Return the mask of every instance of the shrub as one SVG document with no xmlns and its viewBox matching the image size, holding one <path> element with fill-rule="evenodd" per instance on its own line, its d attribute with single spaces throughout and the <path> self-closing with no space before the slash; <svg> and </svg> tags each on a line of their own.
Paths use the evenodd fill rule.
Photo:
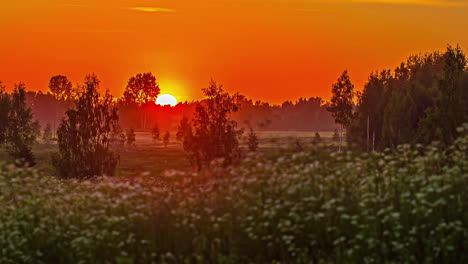
<svg viewBox="0 0 468 264">
<path fill-rule="evenodd" d="M 315 148 L 310 152 L 271 155 L 249 154 L 238 167 L 228 168 L 212 166 L 211 170 L 199 173 L 166 172 L 166 185 L 152 183 L 155 178 L 139 179 L 129 182 L 108 178 L 92 181 L 63 181 L 40 175 L 34 170 L 0 164 L 0 263 L 7 263 L 191 263 L 466 263 L 468 248 L 468 191 L 468 126 L 460 130 L 461 135 L 449 149 L 443 150 L 436 144 L 425 147 L 400 146 L 397 150 L 384 153 L 328 153 Z"/>
</svg>

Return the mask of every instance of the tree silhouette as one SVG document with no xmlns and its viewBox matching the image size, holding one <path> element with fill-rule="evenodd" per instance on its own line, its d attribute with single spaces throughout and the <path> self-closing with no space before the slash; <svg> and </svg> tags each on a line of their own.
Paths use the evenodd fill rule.
<svg viewBox="0 0 468 264">
<path fill-rule="evenodd" d="M 239 140 L 242 134 L 242 130 L 237 130 L 237 122 L 231 119 L 231 113 L 239 111 L 240 106 L 239 101 L 239 94 L 230 95 L 223 90 L 222 86 L 211 80 L 208 88 L 202 89 L 206 99 L 197 104 L 192 122 L 193 126 L 193 133 L 192 137 L 185 129 L 184 136 L 184 147 L 187 146 L 193 163 L 195 163 L 199 169 L 207 165 L 213 160 L 219 158 L 223 158 L 225 165 L 232 163 L 236 157 L 240 157 Z M 181 124 L 180 128 L 184 125 Z"/>
<path fill-rule="evenodd" d="M 136 137 L 135 132 L 133 128 L 131 128 L 126 131 L 126 142 L 128 146 L 132 146 L 134 145 L 136 141 Z"/>
<path fill-rule="evenodd" d="M 159 128 L 157 124 L 158 123 L 155 123 L 151 132 L 152 134 L 152 139 L 155 144 L 158 140 L 160 140 L 160 133 Z"/>
<path fill-rule="evenodd" d="M 42 138 L 43 140 L 46 144 L 50 144 L 52 139 L 52 128 L 50 124 L 51 123 L 47 123 L 46 127 L 43 132 Z"/>
<path fill-rule="evenodd" d="M 31 109 L 26 104 L 26 98 L 25 85 L 22 83 L 16 85 L 12 94 L 11 97 L 10 107 L 8 112 L 7 129 L 6 139 L 7 143 L 7 148 L 10 155 L 21 162 L 22 164 L 26 164 L 30 166 L 34 166 L 35 162 L 32 150 L 32 145 L 35 143 L 37 134 L 36 133 L 38 126 L 39 126 L 38 121 L 33 122 L 33 115 Z"/>
<path fill-rule="evenodd" d="M 249 129 L 248 139 L 247 143 L 249 151 L 251 152 L 255 152 L 258 150 L 259 142 L 258 138 L 255 132 L 251 126 Z"/>
<path fill-rule="evenodd" d="M 336 123 L 340 124 L 340 136 L 339 151 L 341 151 L 342 141 L 342 134 L 343 126 L 348 126 L 351 122 L 353 115 L 353 104 L 354 90 L 354 86 L 351 82 L 347 71 L 345 70 L 337 81 L 332 87 L 332 95 L 331 103 L 328 109 L 331 113 Z"/>
<path fill-rule="evenodd" d="M 51 77 L 51 78 L 49 82 L 49 87 L 50 91 L 54 96 L 56 98 L 59 100 L 65 100 L 70 99 L 73 97 L 73 93 L 72 84 L 68 79 L 66 76 L 58 75 Z"/>
<path fill-rule="evenodd" d="M 163 143 L 165 147 L 166 149 L 167 147 L 170 142 L 170 135 L 169 131 L 166 131 L 166 132 L 163 138 Z"/>
<path fill-rule="evenodd" d="M 322 139 L 319 133 L 317 132 L 315 132 L 314 137 L 312 141 L 313 144 L 318 144 L 322 142 Z"/>
<path fill-rule="evenodd" d="M 0 146 L 5 143 L 7 135 L 8 123 L 8 118 L 10 106 L 10 99 L 9 95 L 5 92 L 5 86 L 0 81 Z"/>
<path fill-rule="evenodd" d="M 58 130 L 58 142 L 59 152 L 53 156 L 53 163 L 59 176 L 66 178 L 84 178 L 105 175 L 114 175 L 115 169 L 118 159 L 118 155 L 111 150 L 111 138 L 112 134 L 118 127 L 118 118 L 117 109 L 112 106 L 112 96 L 107 92 L 102 97 L 98 90 L 100 82 L 94 74 L 86 76 L 85 80 L 84 91 L 79 94 L 74 108 L 67 111 L 66 116 L 62 121 Z"/>
<path fill-rule="evenodd" d="M 468 72 L 466 68 L 467 61 L 465 55 L 459 47 L 448 46 L 445 52 L 435 52 L 411 56 L 392 71 L 388 70 L 372 73 L 364 87 L 362 94 L 358 98 L 358 102 L 352 123 L 347 129 L 348 145 L 358 150 L 378 150 L 382 150 L 389 147 L 393 148 L 401 144 L 414 144 L 418 143 L 427 144 L 435 140 L 447 144 L 451 143 L 457 136 L 457 127 L 468 120 Z"/>
<path fill-rule="evenodd" d="M 419 133 L 423 138 L 425 144 L 433 140 L 437 140 L 449 144 L 456 138 L 456 128 L 461 125 L 464 121 L 468 120 L 465 109 L 467 102 L 463 95 L 468 89 L 460 83 L 467 63 L 465 55 L 458 45 L 455 49 L 449 45 L 443 57 L 444 59 L 444 76 L 439 82 L 439 87 L 440 95 L 435 102 L 434 106 L 427 111 L 427 118 L 421 122 L 422 128 Z M 435 134 L 432 128 L 437 127 L 438 130 Z"/>
<path fill-rule="evenodd" d="M 176 138 L 177 140 L 182 142 L 183 148 L 186 152 L 191 152 L 193 148 L 195 142 L 194 141 L 194 137 L 193 133 L 192 126 L 188 118 L 184 116 L 181 120 L 179 126 L 178 125 L 178 130 L 176 134 Z"/>
<path fill-rule="evenodd" d="M 145 105 L 151 102 L 154 103 L 159 95 L 160 91 L 159 85 L 157 83 L 156 78 L 152 73 L 148 72 L 149 73 L 140 73 L 135 76 L 131 77 L 128 81 L 126 88 L 124 92 L 124 100 L 129 103 L 133 102 L 137 104 L 142 111 L 143 109 L 143 115 L 141 119 L 141 127 L 145 129 L 146 127 L 146 118 Z"/>
</svg>

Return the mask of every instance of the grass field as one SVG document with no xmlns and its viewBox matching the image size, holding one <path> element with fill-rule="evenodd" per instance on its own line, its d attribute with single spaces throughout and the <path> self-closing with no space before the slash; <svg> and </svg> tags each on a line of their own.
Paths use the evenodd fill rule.
<svg viewBox="0 0 468 264">
<path fill-rule="evenodd" d="M 185 171 L 192 169 L 186 154 L 183 149 L 181 143 L 176 140 L 174 131 L 171 134 L 170 144 L 165 148 L 161 141 L 154 143 L 149 132 L 136 132 L 136 139 L 135 146 L 130 147 L 126 146 L 119 151 L 120 159 L 116 174 L 118 176 L 136 176 L 146 172 L 152 175 L 159 175 L 166 170 L 172 169 Z M 293 147 L 298 143 L 305 147 L 312 144 L 315 136 L 315 132 L 274 131 L 259 131 L 257 133 L 259 140 L 259 145 L 260 151 L 265 152 L 283 148 Z M 51 155 L 58 150 L 56 143 L 46 144 L 41 141 L 32 148 L 37 162 L 35 168 L 44 173 L 50 175 L 54 175 L 54 169 L 51 164 Z M 323 142 L 331 142 L 333 132 L 319 132 Z M 246 147 L 246 133 L 240 141 L 245 149 Z M 0 155 L 4 159 L 9 159 L 4 150 Z"/>
<path fill-rule="evenodd" d="M 468 191 L 468 125 L 454 144 L 445 149 L 436 144 L 428 146 L 415 146 L 403 145 L 392 151 L 368 153 L 334 152 L 326 148 L 317 147 L 296 151 L 263 152 L 249 155 L 235 166 L 227 168 L 214 164 L 211 168 L 197 173 L 177 172 L 165 174 L 167 181 L 161 183 L 158 177 L 135 177 L 128 181 L 110 177 L 87 181 L 65 181 L 39 173 L 33 169 L 19 168 L 0 162 L 0 263 L 114 263 L 121 264 L 152 263 L 283 263 L 294 264 L 317 263 L 389 263 L 468 263 Z M 139 134 L 136 148 L 122 152 L 121 173 L 133 173 L 150 168 L 156 172 L 173 165 L 168 161 L 173 154 L 175 163 L 184 157 L 179 145 L 173 144 L 166 150 L 159 146 L 152 145 L 148 134 Z"/>
</svg>

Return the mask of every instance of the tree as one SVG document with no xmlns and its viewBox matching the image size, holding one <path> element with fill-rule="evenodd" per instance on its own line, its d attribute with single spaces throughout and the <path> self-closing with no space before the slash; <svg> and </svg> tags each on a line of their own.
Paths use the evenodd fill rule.
<svg viewBox="0 0 468 264">
<path fill-rule="evenodd" d="M 53 164 L 56 169 L 59 176 L 66 178 L 85 178 L 103 175 L 114 175 L 115 170 L 118 160 L 118 155 L 111 148 L 111 135 L 118 127 L 118 118 L 117 110 L 112 104 L 113 98 L 107 91 L 102 97 L 99 91 L 99 81 L 93 73 L 85 78 L 84 90 L 78 96 L 74 108 L 67 110 L 65 119 L 63 118 L 58 130 L 58 142 L 59 152 L 53 155 Z"/>
<path fill-rule="evenodd" d="M 8 123 L 8 117 L 10 109 L 10 99 L 9 95 L 5 92 L 5 86 L 0 81 L 0 146 L 5 143 L 7 135 Z"/>
<path fill-rule="evenodd" d="M 330 106 L 328 107 L 328 111 L 330 111 L 336 123 L 340 124 L 340 136 L 339 151 L 341 151 L 342 141 L 342 134 L 343 126 L 347 126 L 351 123 L 353 115 L 353 104 L 354 90 L 354 86 L 351 82 L 347 71 L 345 70 L 337 81 L 332 87 L 332 97 Z"/>
<path fill-rule="evenodd" d="M 160 93 L 160 89 L 157 83 L 156 78 L 152 73 L 148 72 L 149 73 L 140 73 L 135 76 L 131 77 L 128 81 L 126 88 L 124 92 L 124 100 L 127 102 L 132 103 L 130 102 L 136 103 L 139 107 L 140 111 L 143 110 L 143 115 L 140 120 L 141 122 L 141 126 L 144 130 L 146 127 L 146 113 L 144 107 L 150 102 L 154 103 Z"/>
<path fill-rule="evenodd" d="M 166 132 L 163 139 L 163 143 L 165 147 L 166 149 L 167 147 L 170 142 L 170 133 L 171 132 L 167 131 Z"/>
<path fill-rule="evenodd" d="M 424 143 L 427 143 L 433 140 L 437 140 L 449 144 L 454 141 L 457 136 L 456 130 L 464 121 L 468 121 L 465 111 L 465 106 L 467 103 L 464 93 L 468 90 L 460 81 L 462 78 L 467 62 L 465 55 L 458 45 L 456 48 L 448 46 L 444 56 L 443 78 L 439 82 L 439 87 L 440 95 L 433 106 L 427 112 L 427 117 L 421 122 L 421 126 L 419 133 Z M 439 129 L 434 132 L 434 127 Z"/>
<path fill-rule="evenodd" d="M 33 133 L 34 137 L 34 143 L 38 143 L 38 139 L 41 138 L 42 133 L 41 132 L 41 126 L 39 121 L 37 119 L 36 122 L 33 123 L 32 128 Z"/>
<path fill-rule="evenodd" d="M 66 76 L 58 75 L 51 77 L 51 78 L 49 82 L 49 88 L 51 92 L 54 96 L 56 98 L 59 100 L 64 100 L 71 99 L 73 96 L 72 84 L 68 79 Z"/>
<path fill-rule="evenodd" d="M 186 152 L 191 152 L 194 146 L 194 137 L 191 123 L 190 122 L 187 117 L 184 116 L 181 120 L 179 126 L 178 125 L 178 130 L 176 134 L 176 139 L 181 142 L 182 142 L 183 148 Z"/>
<path fill-rule="evenodd" d="M 316 131 L 313 139 L 312 142 L 314 144 L 318 144 L 322 142 L 322 140 L 320 134 L 317 132 Z"/>
<path fill-rule="evenodd" d="M 197 104 L 192 122 L 193 130 L 193 135 L 189 134 L 187 126 L 183 132 L 184 142 L 184 147 L 190 154 L 192 162 L 196 164 L 199 169 L 207 165 L 214 159 L 223 158 L 225 165 L 231 164 L 234 160 L 240 156 L 239 140 L 242 134 L 242 130 L 237 130 L 237 122 L 231 119 L 231 114 L 238 111 L 240 107 L 239 100 L 239 94 L 230 95 L 223 90 L 222 86 L 211 80 L 208 88 L 202 89 L 206 99 Z M 182 122 L 179 128 L 184 129 Z"/>
<path fill-rule="evenodd" d="M 259 143 L 258 138 L 255 132 L 251 126 L 249 129 L 249 131 L 247 144 L 248 146 L 249 152 L 255 152 L 259 149 L 258 148 Z"/>
<path fill-rule="evenodd" d="M 32 166 L 36 165 L 32 151 L 32 147 L 36 140 L 36 132 L 38 125 L 38 121 L 33 122 L 33 115 L 31 109 L 26 104 L 26 97 L 25 86 L 22 82 L 16 85 L 11 97 L 10 107 L 8 112 L 7 129 L 6 137 L 7 145 L 7 149 L 10 155 L 21 162 L 23 164 Z"/>
<path fill-rule="evenodd" d="M 52 139 L 52 128 L 50 123 L 47 123 L 47 124 L 43 132 L 42 138 L 43 140 L 46 144 L 50 144 Z"/>
<path fill-rule="evenodd" d="M 160 134 L 159 129 L 157 124 L 155 123 L 154 127 L 153 125 L 152 134 L 152 139 L 155 144 L 159 139 L 160 141 Z"/>
<path fill-rule="evenodd" d="M 136 137 L 135 132 L 133 128 L 131 128 L 126 131 L 126 142 L 128 146 L 132 146 L 134 145 L 136 141 Z"/>
<path fill-rule="evenodd" d="M 126 138 L 125 134 L 119 126 L 111 133 L 111 138 L 112 146 L 113 146 L 115 150 L 119 150 L 124 146 L 126 142 Z"/>
</svg>

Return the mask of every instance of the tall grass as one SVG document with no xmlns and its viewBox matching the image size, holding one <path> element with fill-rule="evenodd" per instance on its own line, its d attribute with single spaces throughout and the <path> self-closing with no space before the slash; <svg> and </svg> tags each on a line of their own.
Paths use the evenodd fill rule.
<svg viewBox="0 0 468 264">
<path fill-rule="evenodd" d="M 397 150 L 371 154 L 331 153 L 316 149 L 301 153 L 249 156 L 238 166 L 226 170 L 214 164 L 211 170 L 198 174 L 170 171 L 163 176 L 170 181 L 163 186 L 143 178 L 131 182 L 105 178 L 91 182 L 64 182 L 39 174 L 35 171 L 4 164 L 0 165 L 0 263 L 279 263 L 468 263 L 468 127 L 458 130 L 462 134 L 452 146 L 443 150 L 436 144 L 426 147 L 401 146 Z"/>
</svg>

